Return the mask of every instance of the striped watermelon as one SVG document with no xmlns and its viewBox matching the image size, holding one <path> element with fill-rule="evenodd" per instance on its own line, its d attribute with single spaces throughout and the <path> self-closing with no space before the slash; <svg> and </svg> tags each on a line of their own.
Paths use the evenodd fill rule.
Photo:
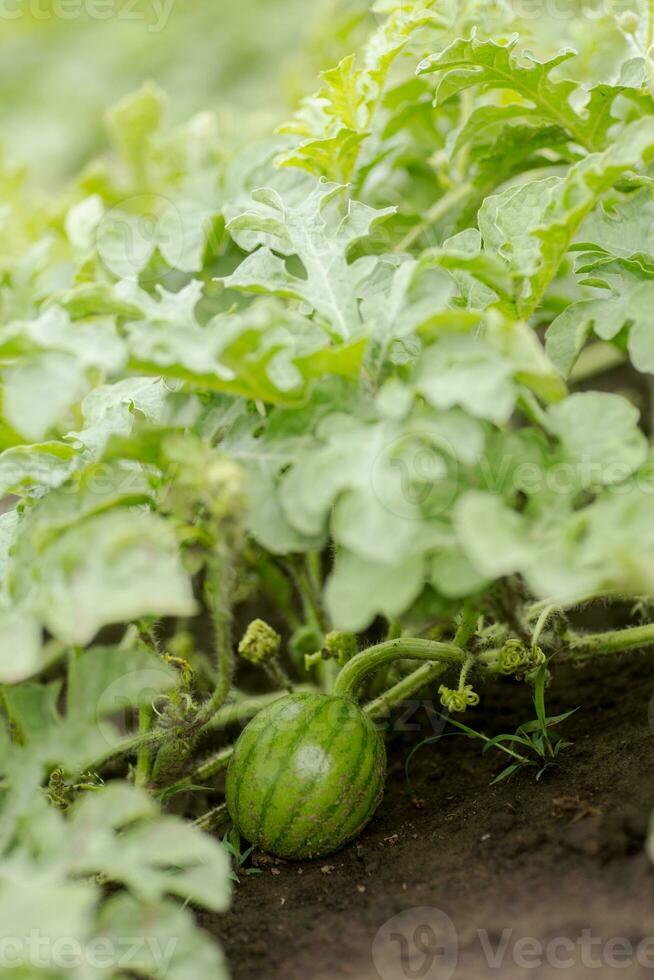
<svg viewBox="0 0 654 980">
<path fill-rule="evenodd" d="M 336 850 L 358 834 L 372 817 L 383 795 L 386 765 L 386 755 L 383 741 L 373 723 L 349 697 L 302 693 L 285 696 L 260 711 L 239 736 L 227 774 L 226 799 L 230 815 L 242 835 L 258 848 L 281 857 L 297 859 L 322 856 Z"/>
</svg>

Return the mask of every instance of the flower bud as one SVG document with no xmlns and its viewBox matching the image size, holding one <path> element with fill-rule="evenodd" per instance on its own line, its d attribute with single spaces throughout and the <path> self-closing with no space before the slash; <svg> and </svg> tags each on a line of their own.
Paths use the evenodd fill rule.
<svg viewBox="0 0 654 980">
<path fill-rule="evenodd" d="M 253 664 L 261 665 L 272 662 L 279 652 L 281 641 L 280 635 L 267 623 L 259 618 L 250 623 L 239 644 L 238 651 L 243 658 Z"/>
</svg>

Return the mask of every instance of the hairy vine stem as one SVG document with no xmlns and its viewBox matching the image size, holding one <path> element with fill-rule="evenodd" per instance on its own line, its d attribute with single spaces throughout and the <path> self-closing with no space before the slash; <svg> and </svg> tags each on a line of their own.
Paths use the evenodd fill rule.
<svg viewBox="0 0 654 980">
<path fill-rule="evenodd" d="M 205 726 L 227 700 L 232 686 L 235 666 L 232 631 L 232 601 L 235 582 L 235 558 L 228 542 L 217 543 L 215 554 L 208 560 L 207 569 L 206 593 L 213 627 L 216 656 L 216 677 L 213 693 L 201 710 L 198 721 L 201 726 Z"/>
<path fill-rule="evenodd" d="M 334 694 L 355 697 L 360 686 L 367 677 L 379 669 L 399 659 L 422 660 L 437 662 L 447 665 L 464 663 L 467 655 L 464 650 L 452 643 L 415 638 L 400 638 L 395 640 L 385 641 L 358 654 L 341 668 L 334 685 Z"/>
<path fill-rule="evenodd" d="M 150 774 L 151 754 L 151 747 L 147 742 L 138 748 L 136 767 L 134 777 L 135 786 L 145 787 L 148 783 Z M 154 712 L 151 706 L 147 705 L 139 708 L 139 733 L 143 734 L 150 733 L 152 726 L 152 721 Z"/>
<path fill-rule="evenodd" d="M 206 731 L 221 729 L 233 724 L 244 725 L 263 708 L 285 695 L 285 691 L 276 690 L 271 692 L 249 696 L 240 694 L 237 700 L 224 705 L 211 719 L 205 727 Z M 294 685 L 294 692 L 316 692 L 317 688 L 311 684 Z"/>
<path fill-rule="evenodd" d="M 202 780 L 210 778 L 214 775 L 226 768 L 233 753 L 233 746 L 228 746 L 219 750 L 197 767 L 192 778 L 196 778 Z"/>
<path fill-rule="evenodd" d="M 229 815 L 225 802 L 211 809 L 193 822 L 193 826 L 206 832 L 214 830 L 229 820 Z"/>
<path fill-rule="evenodd" d="M 138 733 L 107 749 L 104 753 L 97 757 L 90 764 L 85 764 L 84 768 L 89 771 L 96 772 L 113 759 L 137 753 L 142 749 L 146 748 L 150 750 L 159 747 L 175 734 L 175 730 L 157 729 L 142 733 Z"/>
<path fill-rule="evenodd" d="M 558 611 L 558 607 L 553 604 L 544 607 L 537 621 L 532 634 L 531 641 L 531 646 L 534 647 L 538 644 L 540 637 L 550 617 Z"/>
<path fill-rule="evenodd" d="M 565 611 L 580 607 L 595 601 L 609 600 L 618 601 L 637 601 L 648 597 L 644 595 L 623 593 L 615 590 L 605 590 L 593 593 L 581 593 L 565 600 L 557 601 L 551 598 L 537 601 L 529 605 L 525 611 L 527 620 L 532 621 L 538 618 L 546 607 L 553 605 L 560 610 Z"/>
<path fill-rule="evenodd" d="M 650 623 L 607 632 L 591 634 L 577 634 L 569 631 L 565 639 L 570 651 L 570 659 L 578 660 L 587 659 L 596 655 L 607 655 L 625 652 L 647 646 L 654 645 L 654 624 Z"/>
<path fill-rule="evenodd" d="M 435 662 L 425 664 L 418 668 L 402 679 L 382 694 L 364 706 L 363 711 L 374 719 L 381 718 L 390 713 L 392 709 L 406 702 L 419 691 L 439 679 L 449 667 L 449 663 Z"/>
</svg>

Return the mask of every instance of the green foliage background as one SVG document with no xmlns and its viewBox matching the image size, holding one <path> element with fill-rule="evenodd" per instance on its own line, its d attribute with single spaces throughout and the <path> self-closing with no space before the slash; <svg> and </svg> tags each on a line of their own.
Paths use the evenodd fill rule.
<svg viewBox="0 0 654 980">
<path fill-rule="evenodd" d="M 221 912 L 230 902 L 227 851 L 212 835 L 217 773 L 230 751 L 212 741 L 246 699 L 235 678 L 234 610 L 272 611 L 296 682 L 332 690 L 337 664 L 324 662 L 334 630 L 346 632 L 352 650 L 388 634 L 393 654 L 412 638 L 432 660 L 434 637 L 452 639 L 461 669 L 458 689 L 441 688 L 443 703 L 456 709 L 477 703 L 476 677 L 489 669 L 525 678 L 551 656 L 590 656 L 654 642 L 651 622 L 605 635 L 576 635 L 565 615 L 570 607 L 608 595 L 633 598 L 634 620 L 650 619 L 654 580 L 654 447 L 643 404 L 592 381 L 608 361 L 641 376 L 651 401 L 654 368 L 654 2 L 563 9 L 549 0 L 415 0 L 176 3 L 160 32 L 144 20 L 63 17 L 61 6 L 1 15 L 0 308 L 0 653 L 0 922 L 19 941 L 35 925 L 48 938 L 122 936 L 138 923 L 179 940 L 169 978 L 225 977 L 223 957 L 179 900 Z M 382 673 L 382 689 L 420 690 L 426 675 Z M 124 980 L 124 968 L 72 973 L 74 980 Z M 9 980 L 45 976 L 23 961 Z M 263 664 L 279 688 L 286 684 L 279 662 Z M 157 963 L 147 962 L 140 974 L 157 977 Z"/>
<path fill-rule="evenodd" d="M 332 57 L 329 49 L 339 45 L 339 29 L 348 34 L 366 5 L 359 0 L 344 5 L 341 0 L 243 0 L 237 4 L 220 0 L 165 0 L 160 8 L 148 0 L 4 0 L 0 8 L 0 97 L 2 132 L 0 141 L 11 158 L 28 163 L 31 170 L 51 182 L 74 172 L 106 139 L 102 121 L 105 109 L 150 78 L 160 85 L 169 96 L 171 121 L 178 122 L 203 108 L 219 113 L 224 139 L 241 141 L 279 121 L 291 101 L 304 94 L 312 76 Z"/>
</svg>

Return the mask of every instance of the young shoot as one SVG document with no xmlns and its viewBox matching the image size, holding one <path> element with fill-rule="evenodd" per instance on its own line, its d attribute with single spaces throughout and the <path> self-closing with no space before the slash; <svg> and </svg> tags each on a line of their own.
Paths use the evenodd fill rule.
<svg viewBox="0 0 654 980">
<path fill-rule="evenodd" d="M 513 734 L 508 733 L 490 737 L 457 719 L 436 713 L 439 718 L 457 728 L 460 733 L 484 743 L 483 753 L 495 748 L 511 759 L 504 769 L 491 781 L 493 785 L 510 778 L 523 769 L 536 769 L 536 780 L 540 780 L 547 770 L 556 765 L 561 752 L 574 744 L 563 738 L 555 729 L 576 712 L 577 708 L 555 716 L 548 716 L 545 707 L 545 692 L 548 676 L 548 664 L 543 664 L 533 676 L 534 686 L 533 703 L 535 711 L 535 718 L 519 726 Z M 411 750 L 405 765 L 406 778 L 410 788 L 410 769 L 414 756 L 426 745 L 436 743 L 447 734 L 457 734 L 443 732 L 422 741 Z"/>
</svg>

